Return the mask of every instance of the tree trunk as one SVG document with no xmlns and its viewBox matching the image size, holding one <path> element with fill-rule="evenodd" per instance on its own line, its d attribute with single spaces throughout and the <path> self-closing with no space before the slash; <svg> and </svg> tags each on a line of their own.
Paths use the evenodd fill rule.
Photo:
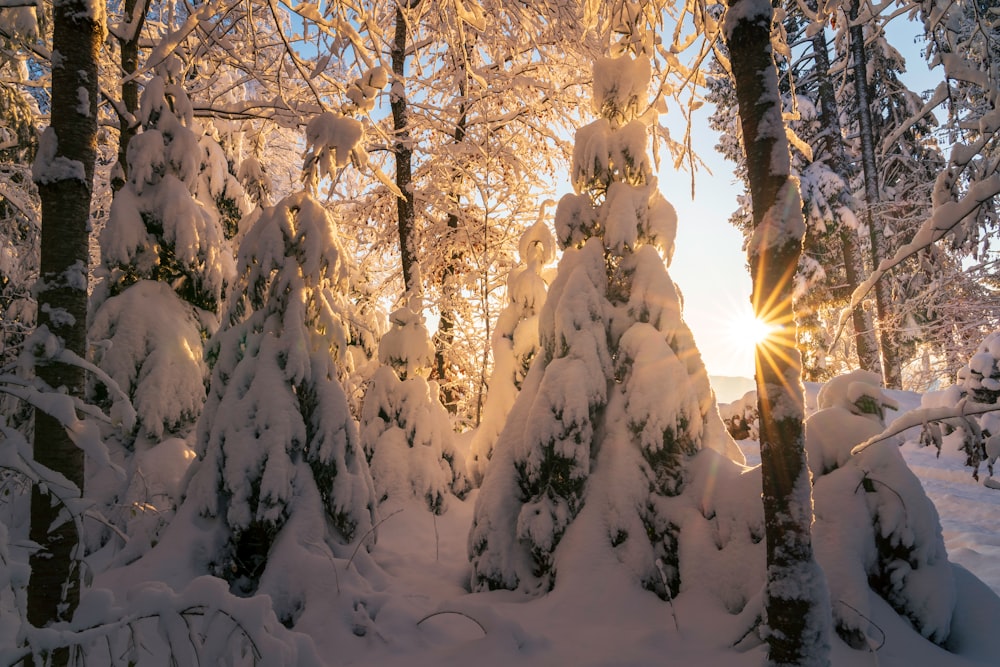
<svg viewBox="0 0 1000 667">
<path fill-rule="evenodd" d="M 457 232 L 459 225 L 460 198 L 456 188 L 449 196 L 449 201 L 453 209 L 447 216 L 447 244 L 450 249 L 450 262 L 445 266 L 442 276 L 440 313 L 438 328 L 435 337 L 435 365 L 434 376 L 440 384 L 442 402 L 451 414 L 456 414 L 458 406 L 458 392 L 454 384 L 448 361 L 448 352 L 453 343 L 456 318 L 453 306 L 456 297 L 453 283 L 457 270 L 457 265 L 462 259 L 462 253 L 457 247 Z M 459 116 L 453 136 L 454 143 L 458 145 L 464 141 L 467 132 L 466 87 L 464 80 L 459 79 L 459 92 L 461 101 L 459 107 Z M 462 172 L 456 168 L 452 181 L 457 185 L 461 183 Z"/>
<path fill-rule="evenodd" d="M 867 55 L 864 48 L 863 23 L 859 22 L 859 0 L 852 0 L 850 8 L 850 45 L 853 64 L 865 191 L 867 202 L 865 210 L 865 219 L 869 229 L 872 267 L 877 267 L 887 255 L 881 222 L 874 213 L 879 201 L 878 177 L 875 150 L 874 129 L 867 75 Z M 901 388 L 901 369 L 895 329 L 891 322 L 891 298 L 888 281 L 885 277 L 875 284 L 876 310 L 882 358 L 883 382 L 887 388 Z"/>
<path fill-rule="evenodd" d="M 53 3 L 52 103 L 51 124 L 43 136 L 43 146 L 36 161 L 35 177 L 41 199 L 42 215 L 38 325 L 59 338 L 66 349 L 83 357 L 86 353 L 89 217 L 96 149 L 98 84 L 97 57 L 103 28 L 94 15 L 94 7 L 82 0 L 63 0 Z M 79 601 L 78 536 L 72 521 L 65 521 L 50 530 L 62 508 L 36 485 L 32 491 L 30 538 L 41 546 L 31 557 L 27 607 L 28 620 L 38 628 L 71 617 Z M 35 411 L 34 458 L 38 463 L 64 475 L 82 490 L 84 458 L 58 420 L 41 411 Z M 84 396 L 85 374 L 79 366 L 51 362 L 38 364 L 38 377 L 54 389 L 79 397 Z M 53 655 L 53 664 L 67 664 L 70 651 L 62 650 Z"/>
<path fill-rule="evenodd" d="M 818 89 L 820 104 L 820 123 L 823 128 L 822 137 L 827 163 L 833 172 L 843 180 L 845 186 L 840 195 L 838 204 L 854 210 L 854 203 L 846 185 L 851 181 L 845 154 L 838 107 L 833 83 L 830 78 L 830 64 L 826 34 L 821 30 L 813 36 L 812 41 L 816 64 L 815 71 L 818 78 Z M 852 310 L 852 320 L 854 328 L 854 341 L 860 367 L 882 375 L 877 341 L 870 317 L 860 305 Z M 863 263 L 856 236 L 856 230 L 841 226 L 840 233 L 848 292 L 853 293 L 860 283 L 863 270 Z"/>
<path fill-rule="evenodd" d="M 122 83 L 122 102 L 130 117 L 119 114 L 119 127 L 118 164 L 121 170 L 121 178 L 112 179 L 112 187 L 116 193 L 128 180 L 127 150 L 131 140 L 137 133 L 136 115 L 139 108 L 139 82 L 133 77 Z M 132 27 L 132 32 L 122 38 L 118 38 L 120 53 L 120 64 L 124 75 L 128 77 L 137 71 L 139 62 L 139 41 L 149 1 L 144 1 L 137 11 L 139 0 L 125 0 L 123 10 L 124 21 Z"/>
<path fill-rule="evenodd" d="M 409 0 L 409 2 L 399 2 L 396 7 L 394 40 L 390 52 L 393 77 L 390 95 L 390 101 L 395 139 L 396 185 L 404 196 L 397 199 L 398 228 L 404 286 L 406 292 L 416 294 L 420 292 L 419 278 L 416 257 L 415 222 L 415 203 L 412 188 L 412 148 L 408 131 L 405 79 L 405 68 L 407 41 L 407 20 L 404 9 L 413 9 L 419 4 L 419 0 Z"/>
<path fill-rule="evenodd" d="M 831 615 L 825 581 L 813 555 L 810 530 L 812 521 L 811 488 L 804 447 L 803 412 L 804 406 L 800 355 L 794 344 L 797 339 L 792 299 L 794 280 L 805 229 L 797 181 L 790 177 L 790 155 L 781 114 L 777 78 L 770 40 L 772 9 L 769 0 L 731 0 L 724 27 L 736 90 L 753 206 L 754 232 L 747 251 L 753 282 L 753 303 L 756 315 L 780 329 L 756 349 L 756 360 L 767 562 L 767 580 L 764 597 L 769 665 L 825 666 L 829 664 Z"/>
</svg>

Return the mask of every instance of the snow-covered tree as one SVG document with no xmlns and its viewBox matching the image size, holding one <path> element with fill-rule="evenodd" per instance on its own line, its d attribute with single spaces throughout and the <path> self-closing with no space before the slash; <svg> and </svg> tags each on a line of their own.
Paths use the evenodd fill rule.
<svg viewBox="0 0 1000 667">
<path fill-rule="evenodd" d="M 940 453 L 944 447 L 952 447 L 963 452 L 974 479 L 979 480 L 980 468 L 985 464 L 986 473 L 985 484 L 995 488 L 1000 486 L 993 478 L 995 461 L 1000 457 L 1000 413 L 990 408 L 1000 400 L 1000 332 L 991 332 L 979 345 L 969 360 L 957 373 L 957 382 L 946 389 L 922 395 L 921 408 L 929 413 L 945 410 L 945 414 L 927 414 L 922 425 L 921 444 L 935 446 Z"/>
<path fill-rule="evenodd" d="M 853 455 L 851 449 L 884 431 L 886 409 L 898 409 L 898 404 L 881 390 L 879 376 L 869 371 L 856 371 L 827 381 L 817 397 L 817 411 L 806 420 L 806 443 L 813 480 L 816 514 L 813 530 L 818 559 L 826 575 L 834 602 L 832 608 L 838 634 L 855 649 L 867 649 L 866 633 L 872 613 L 869 598 L 871 590 L 882 597 L 923 636 L 942 645 L 949 637 L 957 593 L 936 510 L 891 438 L 876 443 Z"/>
<path fill-rule="evenodd" d="M 52 61 L 51 122 L 42 134 L 32 172 L 41 200 L 42 215 L 36 343 L 37 375 L 48 387 L 66 392 L 70 397 L 83 398 L 85 387 L 84 368 L 58 359 L 63 349 L 82 359 L 86 353 L 90 210 L 96 155 L 98 92 L 97 58 L 103 34 L 102 5 L 74 0 L 53 4 L 52 52 L 62 56 Z M 29 558 L 32 572 L 28 587 L 28 621 L 39 627 L 70 618 L 79 601 L 80 580 L 77 526 L 62 513 L 62 507 L 37 483 L 32 490 L 30 539 L 39 546 Z M 84 455 L 60 420 L 38 409 L 35 420 L 33 455 L 38 464 L 62 474 L 72 487 L 83 489 Z M 61 664 L 69 661 L 68 651 L 58 651 L 53 659 Z"/>
<path fill-rule="evenodd" d="M 411 497 L 422 500 L 433 513 L 440 514 L 446 510 L 446 497 L 450 494 L 463 496 L 469 489 L 463 456 L 459 456 L 454 442 L 449 415 L 439 400 L 437 382 L 427 380 L 434 357 L 434 349 L 419 309 L 419 298 L 413 300 L 390 314 L 391 327 L 379 343 L 379 360 L 382 364 L 371 379 L 366 391 L 361 416 L 361 435 L 364 451 L 369 462 L 379 502 L 404 500 Z"/>
<path fill-rule="evenodd" d="M 207 404 L 197 429 L 198 466 L 186 494 L 202 514 L 215 519 L 223 526 L 224 543 L 211 564 L 215 574 L 231 581 L 238 592 L 255 593 L 267 574 L 290 566 L 287 562 L 269 569 L 274 550 L 287 530 L 295 531 L 320 508 L 332 531 L 329 539 L 344 543 L 364 537 L 373 524 L 375 498 L 360 440 L 338 377 L 337 359 L 346 352 L 348 260 L 338 240 L 334 222 L 319 202 L 300 192 L 263 211 L 240 245 L 237 283 L 222 327 L 210 344 L 215 361 Z M 282 599 L 279 618 L 291 614 L 297 601 Z"/>
<path fill-rule="evenodd" d="M 969 201 L 968 213 L 946 226 L 954 229 L 956 242 L 967 248 L 977 248 L 980 253 L 988 250 L 990 237 L 997 229 L 1000 204 L 1000 126 L 997 121 L 1000 110 L 1000 90 L 996 84 L 1000 75 L 1000 31 L 995 10 L 989 0 L 961 0 L 945 4 L 924 0 L 917 3 L 929 42 L 926 54 L 932 67 L 941 66 L 945 79 L 928 104 L 946 103 L 948 112 L 945 124 L 952 147 L 950 159 L 938 182 L 933 203 L 939 207 L 951 201 Z"/>
<path fill-rule="evenodd" d="M 756 316 L 779 329 L 755 349 L 764 516 L 767 557 L 767 583 L 764 590 L 765 621 L 768 627 L 769 665 L 812 665 L 818 667 L 829 663 L 829 599 L 823 574 L 815 560 L 810 532 L 812 515 L 811 496 L 803 430 L 804 398 L 801 380 L 801 356 L 794 343 L 797 339 L 792 280 L 799 261 L 805 228 L 797 179 L 790 175 L 790 156 L 783 118 L 772 45 L 773 8 L 767 0 L 730 0 L 723 27 L 739 109 L 743 144 L 753 205 L 754 232 L 748 244 L 748 258 L 753 284 L 752 302 Z"/>
<path fill-rule="evenodd" d="M 204 173 L 202 162 L 206 142 L 199 139 L 187 94 L 177 82 L 181 61 L 172 57 L 144 87 L 138 113 L 144 130 L 129 141 L 128 180 L 117 193 L 101 237 L 101 282 L 95 291 L 95 310 L 90 336 L 95 343 L 95 360 L 127 393 L 137 408 L 137 434 L 153 444 L 165 435 L 186 436 L 201 412 L 208 376 L 202 341 L 215 331 L 224 292 L 236 273 L 232 253 L 219 215 L 196 198 L 197 192 L 218 176 L 213 168 Z"/>
<path fill-rule="evenodd" d="M 556 210 L 556 235 L 564 251 L 539 319 L 540 348 L 498 440 L 478 498 L 469 543 L 475 589 L 509 588 L 542 593 L 553 586 L 562 567 L 583 551 L 619 559 L 641 584 L 667 598 L 679 587 L 678 552 L 679 518 L 670 515 L 671 502 L 692 483 L 688 462 L 703 448 L 742 458 L 721 422 L 700 356 L 681 315 L 680 298 L 665 268 L 672 254 L 677 220 L 673 207 L 658 193 L 646 144 L 657 111 L 648 108 L 651 33 L 635 29 L 647 16 L 625 14 L 615 24 L 624 34 L 594 66 L 592 107 L 600 118 L 577 131 L 571 176 L 576 193 L 564 196 Z M 576 530 L 576 544 L 563 550 L 563 545 Z"/>
<path fill-rule="evenodd" d="M 474 483 L 480 485 L 497 439 L 539 348 L 538 316 L 546 297 L 547 285 L 541 274 L 543 267 L 555 260 L 555 240 L 540 216 L 539 220 L 525 231 L 520 240 L 519 251 L 523 265 L 512 271 L 508 278 L 507 291 L 508 306 L 498 316 L 492 339 L 493 368 L 482 418 L 470 442 L 468 469 Z"/>
</svg>

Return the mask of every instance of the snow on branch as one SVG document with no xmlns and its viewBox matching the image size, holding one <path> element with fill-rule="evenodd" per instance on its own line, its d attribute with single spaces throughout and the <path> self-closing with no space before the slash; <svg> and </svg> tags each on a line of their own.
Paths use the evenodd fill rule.
<svg viewBox="0 0 1000 667">
<path fill-rule="evenodd" d="M 851 451 L 852 456 L 860 453 L 872 445 L 900 434 L 911 428 L 925 425 L 931 422 L 940 422 L 955 419 L 961 419 L 1000 411 L 1000 405 L 994 404 L 983 404 L 963 398 L 954 406 L 935 407 L 916 409 L 905 413 L 893 421 L 885 430 L 854 447 Z"/>
<path fill-rule="evenodd" d="M 967 194 L 958 201 L 947 201 L 937 206 L 930 218 L 925 221 L 910 242 L 898 248 L 892 257 L 882 260 L 876 269 L 851 295 L 850 303 L 840 313 L 837 331 L 831 346 L 836 344 L 842 334 L 853 311 L 881 278 L 904 261 L 942 239 L 958 227 L 983 204 L 1000 194 L 1000 172 L 970 185 Z M 947 183 L 953 175 L 955 170 L 969 163 L 972 159 L 971 151 L 965 145 L 957 145 L 953 150 L 952 162 L 956 169 L 947 169 L 939 175 L 936 190 L 940 190 L 942 183 Z"/>
</svg>

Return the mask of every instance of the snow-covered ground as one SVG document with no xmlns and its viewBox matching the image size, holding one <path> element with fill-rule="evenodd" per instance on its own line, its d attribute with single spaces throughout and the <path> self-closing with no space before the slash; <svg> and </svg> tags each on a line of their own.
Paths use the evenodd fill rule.
<svg viewBox="0 0 1000 667">
<path fill-rule="evenodd" d="M 670 605 L 641 589 L 617 567 L 595 567 L 588 573 L 574 566 L 570 581 L 559 579 L 553 592 L 539 599 L 512 592 L 468 593 L 467 532 L 476 495 L 460 503 L 452 499 L 447 513 L 436 518 L 414 507 L 390 516 L 380 527 L 379 543 L 371 558 L 387 575 L 377 585 L 386 602 L 374 620 L 376 631 L 350 646 L 326 644 L 317 636 L 319 653 L 338 665 L 421 666 L 474 665 L 478 667 L 574 665 L 626 667 L 715 665 L 745 667 L 761 665 L 766 646 L 748 632 L 754 600 L 742 614 L 732 615 L 702 591 L 685 591 Z M 934 450 L 907 443 L 901 450 L 939 511 L 950 560 L 959 566 L 955 571 L 960 598 L 967 600 L 954 619 L 950 653 L 924 640 L 882 601 L 872 595 L 873 623 L 868 635 L 875 652 L 852 650 L 835 638 L 833 652 L 834 666 L 865 665 L 924 667 L 1000 664 L 1000 650 L 995 637 L 1000 610 L 1000 568 L 1000 533 L 996 529 L 996 517 L 1000 516 L 1000 493 L 973 480 L 961 454 L 945 450 L 939 458 Z M 903 410 L 919 406 L 919 395 L 890 391 Z M 739 443 L 751 465 L 760 459 L 756 441 Z"/>
<path fill-rule="evenodd" d="M 718 574 L 718 581 L 688 583 L 675 600 L 667 603 L 645 590 L 610 550 L 590 547 L 602 541 L 576 527 L 566 533 L 554 591 L 537 598 L 510 591 L 469 593 L 471 573 L 467 543 L 477 491 L 463 501 L 449 496 L 445 513 L 436 517 L 418 499 L 390 500 L 381 506 L 377 545 L 369 552 L 350 545 L 333 545 L 333 559 L 322 554 L 317 543 L 309 543 L 291 568 L 271 576 L 288 582 L 271 587 L 301 596 L 304 606 L 292 632 L 282 627 L 269 610 L 278 607 L 263 596 L 240 600 L 228 594 L 223 581 L 205 576 L 200 562 L 218 535 L 189 508 L 182 509 L 155 549 L 128 567 L 112 569 L 97 577 L 85 602 L 84 626 L 99 625 L 104 618 L 122 618 L 113 607 L 127 607 L 130 618 L 159 614 L 164 620 L 135 621 L 137 643 L 124 631 L 106 647 L 102 638 L 88 656 L 97 665 L 112 647 L 118 662 L 132 651 L 142 664 L 169 665 L 164 636 L 176 646 L 202 646 L 173 651 L 180 664 L 192 664 L 210 648 L 223 651 L 222 664 L 309 665 L 399 667 L 543 667 L 569 665 L 577 667 L 758 667 L 767 649 L 753 631 L 761 598 L 751 597 L 738 613 L 719 591 L 761 580 L 762 549 L 716 550 L 702 547 L 689 553 L 706 560 L 692 569 Z M 868 650 L 855 650 L 833 638 L 834 666 L 931 667 L 997 666 L 1000 662 L 996 634 L 1000 610 L 1000 535 L 995 527 L 1000 511 L 1000 492 L 973 480 L 961 454 L 946 447 L 941 454 L 908 441 L 901 450 L 937 508 L 954 571 L 958 602 L 946 650 L 925 640 L 886 603 L 872 593 L 868 602 Z M 260 659 L 238 660 L 239 633 L 230 619 L 237 619 L 252 635 Z M 919 395 L 889 391 L 902 412 L 919 406 Z M 702 503 L 719 511 L 718 524 L 735 509 L 704 494 Z M 739 443 L 751 466 L 759 459 L 758 443 L 749 440 Z M 702 493 L 743 498 L 748 494 L 705 488 Z M 0 646 L 0 661 L 13 654 L 9 636 Z M 202 627 L 216 630 L 213 642 L 197 638 Z M 817 386 L 809 386 L 807 401 L 815 406 Z M 745 477 L 724 483 L 740 485 L 754 478 Z M 688 525 L 698 529 L 700 514 Z M 288 550 L 287 539 L 275 549 Z"/>
</svg>

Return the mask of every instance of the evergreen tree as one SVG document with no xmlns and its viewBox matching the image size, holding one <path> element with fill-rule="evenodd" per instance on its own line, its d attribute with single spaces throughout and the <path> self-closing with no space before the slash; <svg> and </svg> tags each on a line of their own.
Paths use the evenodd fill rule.
<svg viewBox="0 0 1000 667">
<path fill-rule="evenodd" d="M 346 352 L 347 259 L 338 240 L 332 219 L 319 203 L 304 193 L 290 196 L 263 212 L 241 244 L 235 296 L 227 306 L 225 323 L 210 345 L 215 361 L 206 409 L 197 427 L 198 466 L 187 495 L 203 515 L 217 519 L 224 528 L 224 546 L 213 562 L 214 573 L 229 580 L 244 595 L 257 591 L 267 573 L 273 547 L 286 529 L 293 530 L 314 513 L 310 503 L 319 502 L 332 530 L 331 539 L 342 544 L 365 536 L 374 522 L 374 496 L 358 433 L 338 378 L 337 358 Z M 282 600 L 279 618 L 294 614 L 296 600 Z"/>
<path fill-rule="evenodd" d="M 494 447 L 510 411 L 539 348 L 538 316 L 546 297 L 547 286 L 541 275 L 542 267 L 555 259 L 555 240 L 540 216 L 539 220 L 522 234 L 519 249 L 523 265 L 510 273 L 507 289 L 508 306 L 499 314 L 493 335 L 492 346 L 494 365 L 482 419 L 471 440 L 469 456 L 469 470 L 473 483 L 478 486 L 482 480 Z"/>
<path fill-rule="evenodd" d="M 423 500 L 430 511 L 439 515 L 446 510 L 446 497 L 450 494 L 464 496 L 469 487 L 465 472 L 464 457 L 458 457 L 448 413 L 439 401 L 437 383 L 427 380 L 433 360 L 434 350 L 419 310 L 419 299 L 390 314 L 391 327 L 379 343 L 379 360 L 382 364 L 371 379 L 366 391 L 361 416 L 361 435 L 363 447 L 370 466 L 379 502 L 415 497 Z"/>
<path fill-rule="evenodd" d="M 742 458 L 721 422 L 702 361 L 680 312 L 680 300 L 664 264 L 672 254 L 677 214 L 658 192 L 646 148 L 654 112 L 646 112 L 651 71 L 646 33 L 636 27 L 648 17 L 639 14 L 620 27 L 624 36 L 611 57 L 600 58 L 594 66 L 593 109 L 601 117 L 577 131 L 571 177 L 576 193 L 564 196 L 556 212 L 556 233 L 564 252 L 539 319 L 540 349 L 498 440 L 478 498 L 470 540 L 474 589 L 515 588 L 540 593 L 554 586 L 559 562 L 570 562 L 582 549 L 559 549 L 575 527 L 586 551 L 613 552 L 644 586 L 667 598 L 678 591 L 678 524 L 670 512 L 671 499 L 682 495 L 692 480 L 687 467 L 692 457 L 704 448 Z"/>
<path fill-rule="evenodd" d="M 216 330 L 223 296 L 235 273 L 233 256 L 222 221 L 214 210 L 195 197 L 217 170 L 203 170 L 206 140 L 199 140 L 189 98 L 177 80 L 183 68 L 180 59 L 169 57 L 144 88 L 138 116 L 144 130 L 129 140 L 128 180 L 114 198 L 107 223 L 101 234 L 102 265 L 94 298 L 95 311 L 90 335 L 97 343 L 94 361 L 114 379 L 136 405 L 138 435 L 156 441 L 166 435 L 186 436 L 201 412 L 208 375 L 201 342 Z"/>
<path fill-rule="evenodd" d="M 817 411 L 806 420 L 807 446 L 816 502 L 816 517 L 813 530 L 817 546 L 817 558 L 823 566 L 834 598 L 833 615 L 839 636 L 854 649 L 868 650 L 866 634 L 871 616 L 870 590 L 882 597 L 923 636 L 943 645 L 950 635 L 957 594 L 953 573 L 948 561 L 937 512 L 891 438 L 883 440 L 855 453 L 852 448 L 884 431 L 886 411 L 900 406 L 881 389 L 879 375 L 865 371 L 856 371 L 827 381 L 817 397 Z"/>
</svg>

